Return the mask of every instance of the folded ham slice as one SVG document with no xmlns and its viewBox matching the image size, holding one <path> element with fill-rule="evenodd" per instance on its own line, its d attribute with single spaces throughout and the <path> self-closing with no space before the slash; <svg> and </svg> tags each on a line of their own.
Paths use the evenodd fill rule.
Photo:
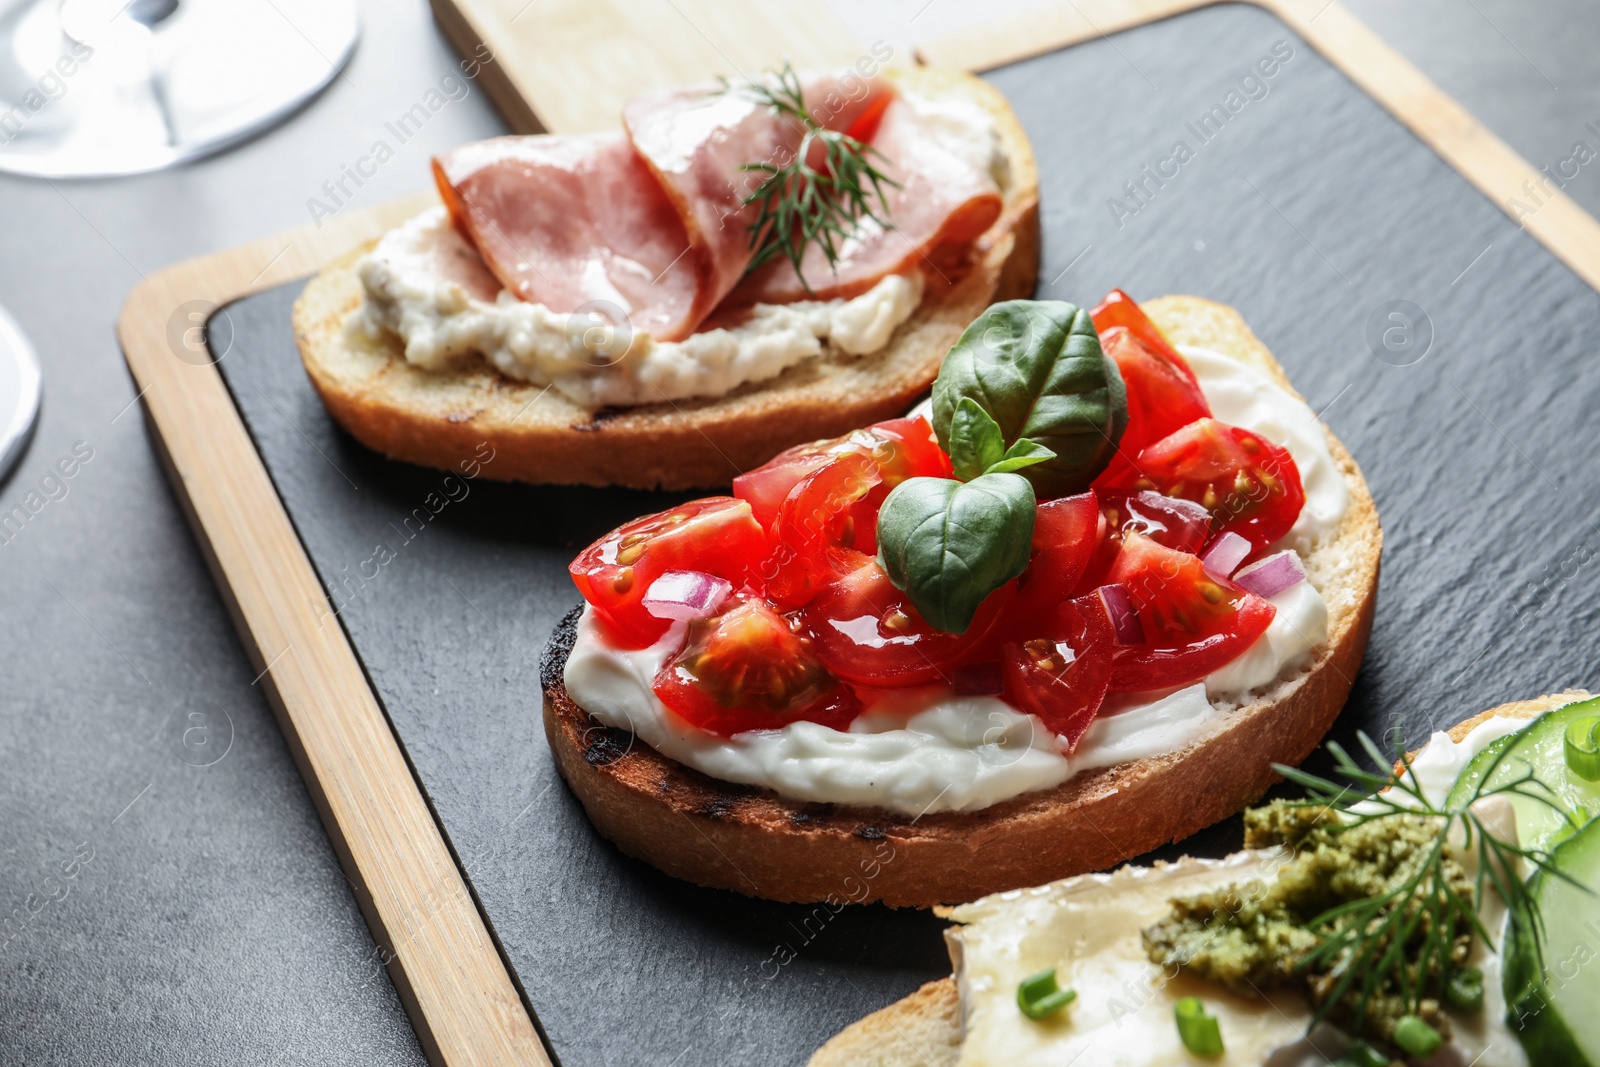
<svg viewBox="0 0 1600 1067">
<path fill-rule="evenodd" d="M 742 279 L 753 256 L 749 228 L 758 219 L 759 205 L 744 203 L 766 177 L 762 172 L 743 169 L 749 163 L 766 163 L 781 167 L 793 162 L 806 127 L 795 117 L 778 114 L 749 87 L 711 85 L 639 96 L 625 106 L 622 120 L 635 146 L 677 209 L 698 259 L 701 286 L 689 329 L 700 323 Z M 828 129 L 844 131 L 891 90 L 881 81 L 852 75 L 811 75 L 801 82 L 803 98 L 814 122 Z"/>
<path fill-rule="evenodd" d="M 900 185 L 886 188 L 889 229 L 864 219 L 842 246 L 834 268 L 814 244 L 804 258 L 804 285 L 791 264 L 780 258 L 747 275 L 753 254 L 749 232 L 759 206 L 744 204 L 765 175 L 743 168 L 750 163 L 790 164 L 806 132 L 799 120 L 779 114 L 748 87 L 707 86 L 637 97 L 624 108 L 625 134 L 505 137 L 463 146 L 434 158 L 435 180 L 457 228 L 477 248 L 490 272 L 514 295 L 564 313 L 597 301 L 617 305 L 636 329 L 663 341 L 680 340 L 698 329 L 716 307 L 859 295 L 888 274 L 915 268 L 943 243 L 972 241 L 999 217 L 1001 196 L 987 164 L 988 144 L 974 146 L 970 128 L 895 92 L 884 81 L 849 74 L 809 76 L 802 81 L 805 103 L 815 123 L 868 140 L 879 153 L 872 162 Z"/>
<path fill-rule="evenodd" d="M 566 314 L 594 301 L 616 305 L 636 329 L 667 340 L 692 332 L 700 289 L 697 266 L 677 211 L 625 136 L 616 133 L 585 136 L 510 136 L 467 145 L 434 157 L 434 171 L 439 190 L 458 229 L 474 244 L 489 268 L 510 293 Z"/>
<path fill-rule="evenodd" d="M 897 96 L 884 109 L 869 143 L 882 155 L 872 162 L 899 186 L 884 188 L 889 229 L 864 216 L 838 248 L 838 262 L 830 268 L 820 244 L 812 242 L 801 259 L 805 282 L 786 259 L 773 260 L 748 277 L 732 296 L 732 302 L 772 304 L 860 295 L 886 275 L 917 268 L 942 245 L 972 242 L 994 224 L 1003 210 L 1003 200 L 987 159 L 992 146 L 974 142 L 969 126 L 933 112 L 928 104 L 913 97 Z"/>
</svg>

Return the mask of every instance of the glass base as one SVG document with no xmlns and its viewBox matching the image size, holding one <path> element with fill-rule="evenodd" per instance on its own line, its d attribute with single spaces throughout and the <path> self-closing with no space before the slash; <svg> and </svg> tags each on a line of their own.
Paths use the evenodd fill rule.
<svg viewBox="0 0 1600 1067">
<path fill-rule="evenodd" d="M 40 370 L 35 353 L 18 325 L 4 309 L 0 307 L 0 482 L 4 481 L 25 450 L 37 419 L 40 404 L 41 384 Z M 0 540 L 4 540 L 6 531 L 0 529 Z"/>
<path fill-rule="evenodd" d="M 355 0 L 22 0 L 9 6 L 0 0 L 0 171 L 46 178 L 113 176 L 157 170 L 214 153 L 268 129 L 314 98 L 345 66 L 360 34 Z"/>
</svg>

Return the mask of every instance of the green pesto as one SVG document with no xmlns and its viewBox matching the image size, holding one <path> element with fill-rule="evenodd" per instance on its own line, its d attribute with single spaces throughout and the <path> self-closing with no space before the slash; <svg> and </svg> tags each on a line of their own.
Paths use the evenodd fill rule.
<svg viewBox="0 0 1600 1067">
<path fill-rule="evenodd" d="M 1279 802 L 1245 812 L 1246 846 L 1255 850 L 1281 846 L 1290 852 L 1271 880 L 1232 885 L 1214 892 L 1173 900 L 1171 915 L 1142 933 L 1151 962 L 1209 980 L 1243 996 L 1259 996 L 1272 987 L 1300 989 L 1319 1008 L 1337 983 L 1339 959 L 1314 968 L 1301 965 L 1321 939 L 1308 925 L 1320 915 L 1343 904 L 1380 895 L 1413 875 L 1439 840 L 1439 819 L 1404 814 L 1344 827 L 1328 810 Z M 1368 1001 L 1364 1019 L 1358 1019 L 1359 989 L 1353 986 L 1330 1011 L 1329 1019 L 1350 1031 L 1392 1041 L 1396 1024 L 1409 1012 L 1402 992 L 1388 981 Z M 1424 938 L 1420 929 L 1404 947 L 1411 957 L 1405 973 L 1427 993 L 1415 1014 L 1448 1038 L 1451 1029 L 1440 1005 L 1445 993 L 1436 964 L 1422 974 L 1415 955 Z M 1461 921 L 1449 936 L 1453 964 L 1464 965 L 1474 931 Z M 1449 885 L 1470 901 L 1474 882 L 1453 858 L 1442 860 Z"/>
</svg>

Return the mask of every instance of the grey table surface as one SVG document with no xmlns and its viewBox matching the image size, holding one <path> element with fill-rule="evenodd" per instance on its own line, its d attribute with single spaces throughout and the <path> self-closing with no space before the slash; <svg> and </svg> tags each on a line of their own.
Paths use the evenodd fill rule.
<svg viewBox="0 0 1600 1067">
<path fill-rule="evenodd" d="M 46 398 L 39 433 L 0 497 L 0 514 L 37 492 L 45 505 L 0 546 L 0 1063 L 420 1064 L 421 1053 L 284 744 L 155 458 L 112 330 L 126 291 L 156 268 L 312 221 L 310 200 L 384 133 L 384 125 L 456 68 L 422 1 L 368 5 L 361 49 L 328 93 L 287 125 L 221 157 L 162 174 L 114 182 L 48 183 L 0 178 L 0 299 L 34 340 L 44 364 Z M 1353 10 L 1538 167 L 1571 158 L 1576 142 L 1600 150 L 1600 15 L 1587 0 L 1529 3 L 1516 0 L 1351 0 Z M 424 188 L 427 156 L 444 146 L 501 132 L 499 119 L 475 89 L 441 110 L 339 209 L 357 208 Z M 954 0 L 880 0 L 870 8 L 834 0 L 842 18 L 863 40 L 885 39 L 903 52 L 911 41 L 961 29 L 974 13 Z M 1600 215 L 1600 168 L 1585 166 L 1566 191 Z M 983 16 L 1029 5 L 991 2 Z M 72 478 L 55 474 L 67 456 Z"/>
</svg>

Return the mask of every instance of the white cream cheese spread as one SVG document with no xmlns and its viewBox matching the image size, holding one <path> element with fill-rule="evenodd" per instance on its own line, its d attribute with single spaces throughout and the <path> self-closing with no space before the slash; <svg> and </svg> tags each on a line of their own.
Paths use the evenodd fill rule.
<svg viewBox="0 0 1600 1067">
<path fill-rule="evenodd" d="M 1464 768 L 1476 755 L 1495 741 L 1528 726 L 1531 720 L 1495 715 L 1476 725 L 1460 742 L 1455 742 L 1444 730 L 1433 733 L 1426 745 L 1411 763 L 1411 771 L 1424 795 L 1432 805 L 1442 805 Z"/>
<path fill-rule="evenodd" d="M 1247 1067 L 1322 1067 L 1342 1053 L 1341 1038 L 1324 1028 L 1305 1038 L 1312 1013 L 1300 995 L 1278 991 L 1261 1000 L 1244 999 L 1193 976 L 1167 973 L 1147 958 L 1140 932 L 1166 915 L 1171 899 L 1235 884 L 1272 879 L 1283 852 L 1242 852 L 1221 861 L 1191 859 L 1068 879 L 1040 887 L 997 894 L 952 910 L 950 917 L 964 925 L 947 933 L 956 970 L 963 1017 L 962 1067 L 1028 1067 L 1077 1063 L 1102 1067 L 1174 1067 L 1200 1062 L 1184 1050 L 1174 1022 L 1173 1003 L 1184 996 L 1200 996 L 1221 1025 L 1226 1053 L 1204 1062 Z M 1453 1043 L 1428 1063 L 1452 1067 L 1527 1067 L 1526 1054 L 1505 1024 L 1499 957 L 1478 939 L 1472 963 L 1484 970 L 1484 1007 L 1472 1016 L 1453 1016 Z M 1416 762 L 1429 800 L 1441 802 L 1462 767 L 1493 740 L 1526 725 L 1527 721 L 1497 717 L 1477 726 L 1460 744 L 1437 732 Z M 1060 985 L 1078 990 L 1079 998 L 1056 1018 L 1031 1022 L 1017 1009 L 1016 990 L 1022 978 L 1055 967 Z M 1500 930 L 1504 908 L 1491 892 L 1480 913 L 1488 929 Z"/>
<path fill-rule="evenodd" d="M 428 210 L 386 234 L 356 267 L 366 295 L 361 310 L 350 319 L 350 329 L 391 331 L 401 339 L 408 363 L 430 370 L 443 370 L 480 355 L 505 376 L 553 387 L 581 406 L 593 409 L 725 394 L 746 382 L 766 380 L 799 363 L 821 355 L 826 344 L 848 355 L 869 355 L 883 349 L 920 303 L 924 286 L 920 271 L 886 276 L 865 293 L 853 298 L 754 306 L 732 320 L 675 342 L 658 342 L 647 333 L 629 333 L 618 312 L 561 314 L 501 290 L 490 299 L 437 270 L 438 262 L 477 254 L 452 226 L 442 205 Z"/>
<path fill-rule="evenodd" d="M 1277 612 L 1267 632 L 1239 658 L 1193 685 L 1169 693 L 1123 695 L 1109 704 L 1069 756 L 1042 722 L 993 697 L 958 696 L 942 685 L 905 690 L 873 703 L 845 732 L 806 722 L 722 738 L 688 726 L 665 709 L 651 689 L 656 672 L 681 644 L 682 630 L 676 627 L 651 647 L 633 651 L 612 646 L 586 607 L 564 674 L 571 699 L 605 724 L 628 730 L 665 756 L 721 780 L 766 787 L 795 800 L 877 806 L 914 816 L 927 812 L 976 810 L 1026 792 L 1055 786 L 1078 772 L 1178 750 L 1215 733 L 1250 692 L 1271 685 L 1302 665 L 1327 638 L 1328 612 L 1322 596 L 1309 579 L 1272 597 Z M 1314 543 L 1336 530 L 1347 504 L 1347 491 L 1320 425 L 1308 407 L 1262 372 L 1223 354 L 1187 346 L 1183 348 L 1217 417 L 1260 433 L 1288 448 L 1302 474 L 1308 505 L 1286 542 Z"/>
</svg>

